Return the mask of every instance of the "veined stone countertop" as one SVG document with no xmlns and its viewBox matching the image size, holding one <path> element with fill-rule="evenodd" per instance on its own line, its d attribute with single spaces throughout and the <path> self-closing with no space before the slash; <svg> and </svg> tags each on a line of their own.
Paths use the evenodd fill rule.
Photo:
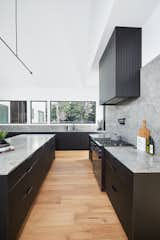
<svg viewBox="0 0 160 240">
<path fill-rule="evenodd" d="M 23 134 L 25 135 L 20 135 L 10 138 L 7 139 L 7 143 L 8 142 L 16 149 L 13 151 L 0 153 L 0 175 L 7 175 L 12 171 L 30 156 L 37 150 L 52 138 L 56 135 L 50 134 Z"/>
<path fill-rule="evenodd" d="M 93 133 L 89 134 L 90 137 L 94 139 L 100 138 L 104 139 L 102 138 L 110 138 L 110 134 L 108 132 L 104 131 L 100 131 L 98 132 L 97 130 L 97 133 Z"/>
<path fill-rule="evenodd" d="M 109 152 L 119 161 L 131 171 L 131 172 L 136 173 L 160 173 L 160 156 L 152 156 L 144 152 L 139 151 L 133 147 L 119 146 L 121 147 L 105 147 L 105 149 Z"/>
</svg>

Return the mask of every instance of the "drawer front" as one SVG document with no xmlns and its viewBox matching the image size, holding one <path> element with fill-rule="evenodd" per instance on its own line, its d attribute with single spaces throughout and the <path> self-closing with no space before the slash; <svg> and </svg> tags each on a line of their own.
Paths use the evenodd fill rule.
<svg viewBox="0 0 160 240">
<path fill-rule="evenodd" d="M 54 138 L 49 141 L 43 146 L 40 148 L 29 157 L 13 171 L 8 175 L 8 183 L 9 189 L 13 188 L 17 183 L 20 179 L 24 177 L 30 169 L 36 160 L 39 159 L 42 154 L 47 158 L 49 157 L 53 160 L 55 156 L 54 154 L 55 148 L 55 138 Z M 51 156 L 52 154 L 53 158 Z"/>
<path fill-rule="evenodd" d="M 54 157 L 53 150 L 53 146 L 50 141 L 34 153 L 31 158 L 27 160 L 25 165 L 19 170 L 18 169 L 20 178 L 18 179 L 14 177 L 17 170 L 16 168 L 14 174 L 14 171 L 8 180 L 11 184 L 12 183 L 9 191 L 8 200 L 9 227 L 9 239 L 15 240 L 21 226 L 29 210 L 32 203 L 35 198 L 42 183 L 52 163 Z M 13 186 L 13 182 L 15 183 Z"/>
<path fill-rule="evenodd" d="M 30 198 L 31 200 L 33 190 L 33 186 L 30 184 L 28 176 L 25 176 L 9 193 L 9 197 L 8 201 L 9 207 L 8 205 L 9 213 L 9 234 L 11 235 L 9 239 L 15 239 L 15 235 L 16 236 L 19 229 L 22 224 L 30 206 Z"/>
<path fill-rule="evenodd" d="M 24 161 L 24 162 L 11 172 L 8 176 L 8 184 L 9 190 L 15 186 L 23 177 L 24 179 L 25 174 L 26 176 L 29 169 L 30 169 L 31 163 L 31 159 L 32 157 L 29 158 Z"/>
<path fill-rule="evenodd" d="M 123 189 L 123 185 L 120 183 L 119 179 L 117 179 L 111 176 L 110 181 L 110 183 L 108 187 L 108 194 L 112 204 L 119 218 L 124 229 L 128 236 L 130 235 L 131 231 L 132 209 L 132 193 L 130 189 L 130 191 L 126 191 L 126 189 Z"/>
<path fill-rule="evenodd" d="M 108 165 L 110 165 L 112 171 L 112 175 L 113 174 L 118 177 L 120 182 L 124 185 L 125 188 L 130 188 L 131 183 L 132 185 L 133 179 L 133 174 L 121 163 L 116 159 L 109 153 L 106 150 L 105 153 L 105 160 L 107 161 Z"/>
<path fill-rule="evenodd" d="M 130 236 L 131 232 L 132 207 L 133 186 L 133 178 L 131 175 L 127 176 L 127 171 L 129 170 L 124 170 L 122 165 L 119 169 L 119 165 L 113 163 L 116 163 L 112 161 L 107 160 L 109 158 L 105 159 L 105 188 L 107 193 L 116 212 L 127 235 Z M 120 175 L 124 173 L 125 177 Z M 129 179 L 128 182 L 127 181 L 126 183 L 127 179 Z"/>
</svg>

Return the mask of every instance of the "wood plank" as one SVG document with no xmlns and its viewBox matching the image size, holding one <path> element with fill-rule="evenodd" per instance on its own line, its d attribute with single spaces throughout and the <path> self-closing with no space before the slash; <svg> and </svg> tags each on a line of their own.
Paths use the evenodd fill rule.
<svg viewBox="0 0 160 240">
<path fill-rule="evenodd" d="M 97 240 L 128 240 L 106 194 L 100 191 L 92 171 L 92 167 L 90 162 L 88 159 L 88 151 L 58 151 L 56 154 L 56 158 L 36 200 L 19 238 L 21 240 Z"/>
</svg>

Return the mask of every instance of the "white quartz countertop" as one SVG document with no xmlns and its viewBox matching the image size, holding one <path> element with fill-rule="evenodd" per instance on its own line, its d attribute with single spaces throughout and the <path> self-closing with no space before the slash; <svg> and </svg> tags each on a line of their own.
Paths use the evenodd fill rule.
<svg viewBox="0 0 160 240">
<path fill-rule="evenodd" d="M 118 160 L 132 172 L 135 173 L 160 173 L 160 156 L 152 156 L 144 152 L 139 151 L 133 147 L 119 146 L 121 147 L 105 147 L 105 149 L 109 152 Z"/>
<path fill-rule="evenodd" d="M 7 175 L 12 171 L 24 161 L 31 155 L 48 141 L 56 135 L 50 134 L 23 134 L 25 135 L 20 135 L 10 138 L 7 139 L 7 142 L 14 146 L 15 150 L 13 151 L 8 152 L 0 153 L 0 175 Z"/>
</svg>

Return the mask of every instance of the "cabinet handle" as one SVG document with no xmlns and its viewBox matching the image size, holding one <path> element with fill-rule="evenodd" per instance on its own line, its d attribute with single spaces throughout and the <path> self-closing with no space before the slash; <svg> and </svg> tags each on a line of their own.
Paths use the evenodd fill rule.
<svg viewBox="0 0 160 240">
<path fill-rule="evenodd" d="M 26 192 L 26 195 L 30 195 L 30 194 L 32 191 L 33 187 L 32 186 L 28 188 Z"/>
<path fill-rule="evenodd" d="M 26 199 L 28 195 L 30 195 L 32 191 L 33 187 L 32 186 L 28 188 L 25 193 L 23 197 L 23 199 Z"/>
<path fill-rule="evenodd" d="M 117 188 L 113 185 L 112 184 L 112 189 L 114 192 L 118 192 Z"/>
<path fill-rule="evenodd" d="M 32 170 L 33 168 L 33 166 L 32 166 L 25 172 L 29 174 Z"/>
</svg>

